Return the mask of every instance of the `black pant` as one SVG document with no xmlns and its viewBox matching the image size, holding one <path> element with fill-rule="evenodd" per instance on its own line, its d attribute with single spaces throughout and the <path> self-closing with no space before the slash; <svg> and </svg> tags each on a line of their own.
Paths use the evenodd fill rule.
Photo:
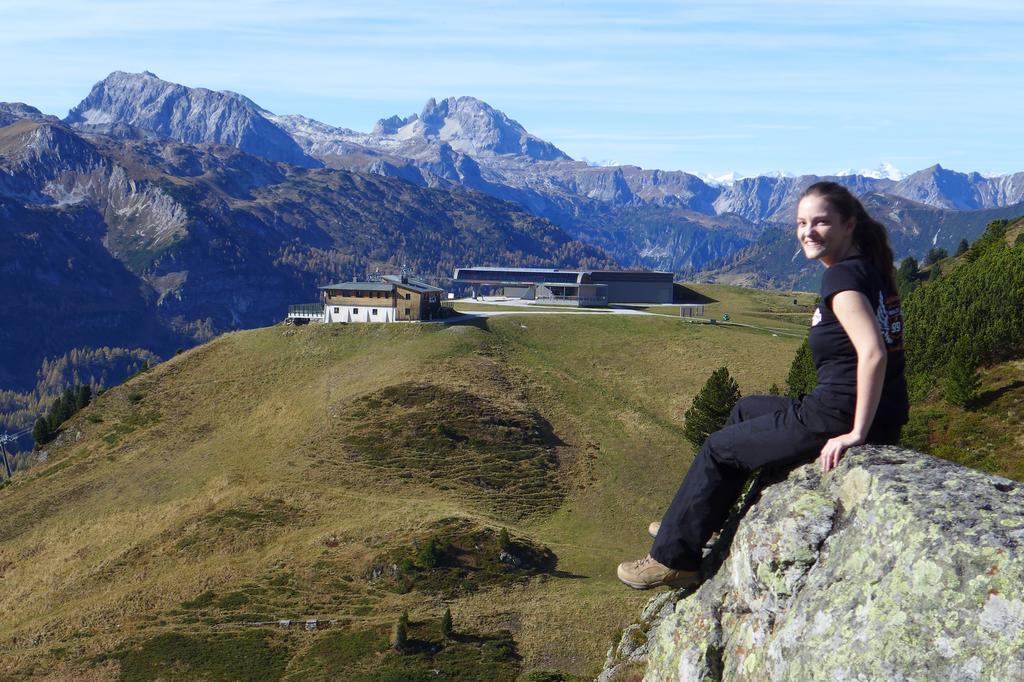
<svg viewBox="0 0 1024 682">
<path fill-rule="evenodd" d="M 813 460 L 830 437 L 850 432 L 853 417 L 824 405 L 811 394 L 800 399 L 777 396 L 752 396 L 741 398 L 733 409 L 724 427 L 709 436 L 695 458 L 663 519 L 651 552 L 654 559 L 672 568 L 691 570 L 699 568 L 703 547 L 714 531 L 721 527 L 730 508 L 737 499 L 750 473 L 765 465 L 788 465 Z M 898 443 L 900 426 L 887 428 L 873 428 L 867 440 L 873 443 Z"/>
</svg>

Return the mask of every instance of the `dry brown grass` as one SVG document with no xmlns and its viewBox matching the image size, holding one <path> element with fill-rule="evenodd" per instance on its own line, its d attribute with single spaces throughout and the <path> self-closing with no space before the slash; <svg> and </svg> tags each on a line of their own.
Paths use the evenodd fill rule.
<svg viewBox="0 0 1024 682">
<path fill-rule="evenodd" d="M 526 670 L 542 666 L 591 675 L 600 665 L 613 634 L 633 618 L 648 595 L 624 589 L 614 579 L 615 563 L 647 551 L 646 524 L 665 507 L 692 455 L 681 434 L 681 416 L 712 369 L 726 364 L 746 393 L 783 381 L 797 340 L 741 329 L 697 327 L 666 318 L 532 316 L 526 329 L 511 315 L 480 328 L 397 325 L 278 327 L 230 334 L 179 356 L 103 395 L 68 425 L 46 465 L 20 475 L 0 496 L 0 675 L 61 669 L 108 677 L 113 665 L 90 657 L 166 632 L 211 633 L 216 621 L 239 615 L 224 596 L 250 591 L 248 607 L 274 608 L 273 618 L 341 618 L 355 626 L 389 626 L 402 608 L 427 619 L 440 615 L 434 595 L 415 591 L 401 595 L 379 589 L 365 576 L 375 557 L 422 534 L 440 519 L 465 518 L 482 527 L 505 527 L 557 553 L 559 574 L 469 593 L 451 604 L 457 626 L 485 632 L 511 628 Z M 354 402 L 392 386 L 427 383 L 442 386 L 444 395 L 474 394 L 498 412 L 532 410 L 550 427 L 549 444 L 558 465 L 559 506 L 551 512 L 521 518 L 498 513 L 487 500 L 398 469 L 386 472 L 366 464 L 336 427 Z M 297 632 L 284 637 L 297 657 L 319 636 Z M 181 607 L 209 591 L 216 596 L 212 605 L 192 610 Z"/>
</svg>

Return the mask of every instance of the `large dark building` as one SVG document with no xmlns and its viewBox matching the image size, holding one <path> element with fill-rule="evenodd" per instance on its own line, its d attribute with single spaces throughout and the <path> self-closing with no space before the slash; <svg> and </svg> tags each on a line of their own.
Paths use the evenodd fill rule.
<svg viewBox="0 0 1024 682">
<path fill-rule="evenodd" d="M 471 285 L 478 290 L 484 287 L 502 291 L 506 296 L 546 302 L 592 306 L 620 303 L 673 303 L 673 272 L 640 271 L 576 270 L 522 268 L 472 267 L 455 269 L 453 281 Z"/>
</svg>

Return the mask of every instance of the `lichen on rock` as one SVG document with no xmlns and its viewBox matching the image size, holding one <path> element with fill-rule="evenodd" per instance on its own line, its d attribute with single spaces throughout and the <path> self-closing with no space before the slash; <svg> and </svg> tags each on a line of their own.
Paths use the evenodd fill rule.
<svg viewBox="0 0 1024 682">
<path fill-rule="evenodd" d="M 695 593 L 665 592 L 650 602 L 661 611 L 672 610 L 652 624 L 642 647 L 610 657 L 603 679 L 615 679 L 625 659 L 641 669 L 646 659 L 645 680 L 931 680 L 1024 680 L 1024 492 L 1019 484 L 912 451 L 893 447 L 865 446 L 850 451 L 836 470 L 822 477 L 814 463 L 795 468 L 766 485 L 717 549 L 725 560 L 711 564 L 708 578 Z"/>
</svg>

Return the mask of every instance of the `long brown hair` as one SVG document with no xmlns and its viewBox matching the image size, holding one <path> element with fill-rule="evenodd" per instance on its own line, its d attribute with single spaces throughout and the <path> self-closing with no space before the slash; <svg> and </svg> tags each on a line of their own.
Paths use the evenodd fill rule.
<svg viewBox="0 0 1024 682">
<path fill-rule="evenodd" d="M 852 217 L 855 219 L 853 239 L 861 254 L 868 257 L 883 278 L 887 294 L 895 294 L 897 290 L 895 282 L 894 256 L 888 238 L 887 230 L 883 224 L 870 216 L 859 200 L 845 186 L 829 181 L 822 181 L 813 184 L 802 193 L 800 198 L 813 195 L 824 198 L 839 215 L 844 222 Z"/>
</svg>

